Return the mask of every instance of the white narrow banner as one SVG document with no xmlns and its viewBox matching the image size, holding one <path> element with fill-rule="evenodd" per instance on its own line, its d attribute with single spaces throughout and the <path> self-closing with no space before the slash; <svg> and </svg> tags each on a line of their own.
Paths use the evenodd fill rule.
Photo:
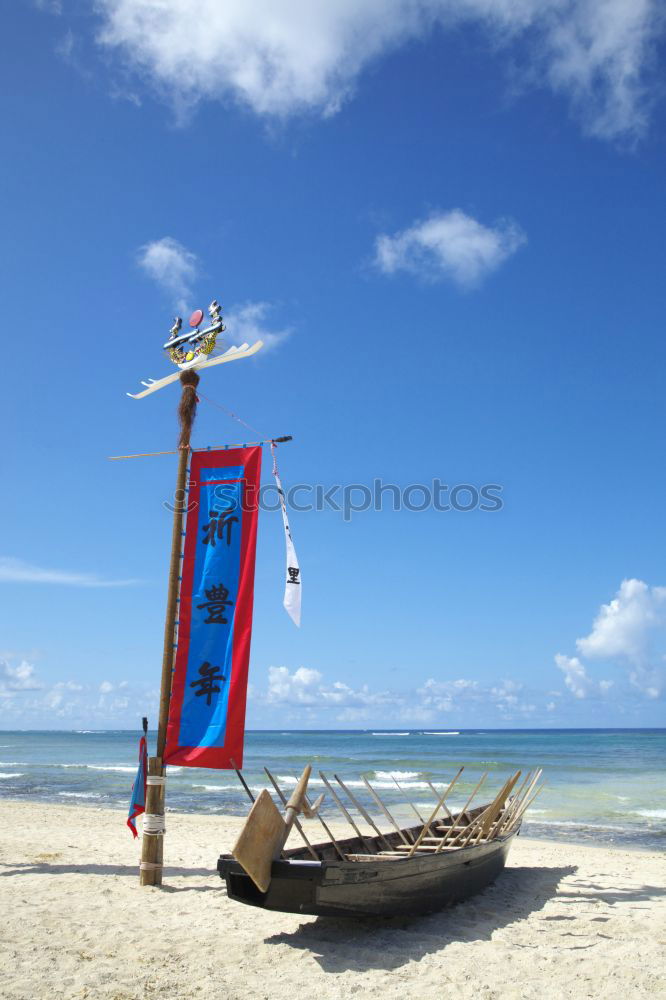
<svg viewBox="0 0 666 1000">
<path fill-rule="evenodd" d="M 301 619 L 301 577 L 299 564 L 292 538 L 287 515 L 285 496 L 278 471 L 276 457 L 276 445 L 271 441 L 271 451 L 273 459 L 273 472 L 280 501 L 285 534 L 286 550 L 286 572 L 285 589 L 283 605 L 297 627 L 300 627 Z"/>
</svg>

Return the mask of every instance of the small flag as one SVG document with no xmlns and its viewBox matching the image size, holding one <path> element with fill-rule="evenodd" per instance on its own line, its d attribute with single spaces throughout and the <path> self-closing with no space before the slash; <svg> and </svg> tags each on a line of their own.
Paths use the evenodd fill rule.
<svg viewBox="0 0 666 1000">
<path fill-rule="evenodd" d="M 275 443 L 271 441 L 271 451 L 273 459 L 273 473 L 280 502 L 286 541 L 286 578 L 283 605 L 297 627 L 301 625 L 301 579 L 299 563 L 294 546 L 287 515 L 285 496 L 278 471 L 276 457 Z"/>
<path fill-rule="evenodd" d="M 136 778 L 133 785 L 127 824 L 133 834 L 134 838 L 138 836 L 136 828 L 136 820 L 139 815 L 145 812 L 147 768 L 147 744 L 145 736 L 141 736 L 139 747 L 139 764 Z"/>
</svg>

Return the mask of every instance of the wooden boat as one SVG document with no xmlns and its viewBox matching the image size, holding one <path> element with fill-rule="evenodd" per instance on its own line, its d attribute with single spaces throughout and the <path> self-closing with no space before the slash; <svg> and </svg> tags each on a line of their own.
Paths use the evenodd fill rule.
<svg viewBox="0 0 666 1000">
<path fill-rule="evenodd" d="M 312 845 L 322 860 L 316 861 L 310 857 L 307 847 L 286 851 L 284 858 L 272 861 L 270 886 L 262 893 L 232 854 L 221 854 L 217 867 L 226 884 L 228 897 L 235 901 L 271 910 L 323 916 L 395 916 L 432 912 L 465 900 L 490 884 L 503 870 L 516 830 L 490 842 L 445 851 L 416 853 L 411 858 L 404 855 L 365 855 L 369 838 L 352 838 L 338 842 L 347 855 L 352 855 L 359 860 L 340 859 L 330 842 Z M 386 839 L 396 847 L 401 841 L 399 835 L 388 833 Z M 416 837 L 422 828 L 416 827 L 402 832 Z"/>
<path fill-rule="evenodd" d="M 506 782 L 492 803 L 471 809 L 469 802 L 457 813 L 440 814 L 451 784 L 428 820 L 413 827 L 399 827 L 380 799 L 376 798 L 395 830 L 382 833 L 358 799 L 337 779 L 363 817 L 376 830 L 373 836 L 362 835 L 348 811 L 329 786 L 358 835 L 311 844 L 301 831 L 306 846 L 283 851 L 271 861 L 266 876 L 258 876 L 240 846 L 243 833 L 232 853 L 221 855 L 216 868 L 226 884 L 228 897 L 235 901 L 272 910 L 333 917 L 392 916 L 428 913 L 461 902 L 488 886 L 504 869 L 512 841 L 519 832 L 525 810 L 539 790 L 540 771 L 526 777 L 517 793 L 510 795 L 520 776 L 519 771 Z M 258 799 L 247 822 L 258 807 Z"/>
</svg>

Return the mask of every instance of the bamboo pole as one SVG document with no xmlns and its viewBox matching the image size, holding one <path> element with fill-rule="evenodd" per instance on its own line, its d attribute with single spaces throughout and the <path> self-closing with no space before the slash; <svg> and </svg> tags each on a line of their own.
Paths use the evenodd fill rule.
<svg viewBox="0 0 666 1000">
<path fill-rule="evenodd" d="M 530 772 L 525 780 L 521 785 L 519 789 L 512 797 L 503 813 L 499 815 L 495 825 L 495 835 L 500 834 L 507 827 L 511 824 L 512 820 L 537 783 L 542 773 L 542 769 L 538 769 L 535 773 Z"/>
<path fill-rule="evenodd" d="M 384 835 L 374 822 L 363 806 L 338 776 L 337 774 L 334 774 L 334 778 L 345 792 L 360 814 L 372 828 L 389 850 L 392 847 Z"/>
<path fill-rule="evenodd" d="M 240 770 L 237 766 L 233 758 L 230 758 L 230 762 L 235 771 L 235 772 L 251 803 L 255 803 L 255 797 L 246 782 Z"/>
<path fill-rule="evenodd" d="M 400 792 L 405 798 L 405 801 L 410 807 L 415 814 L 420 823 L 423 824 L 425 821 L 410 799 L 406 796 L 404 791 L 393 775 L 392 779 Z"/>
<path fill-rule="evenodd" d="M 319 773 L 322 780 L 330 792 L 333 799 L 336 803 L 345 817 L 352 827 L 356 835 L 369 851 L 367 840 L 355 824 L 353 819 L 333 788 L 323 772 L 322 770 Z"/>
<path fill-rule="evenodd" d="M 190 439 L 197 406 L 196 386 L 200 377 L 192 370 L 181 372 L 180 380 L 182 387 L 181 398 L 178 413 L 181 427 L 171 542 L 171 555 L 165 619 L 156 758 L 151 758 L 154 769 L 151 776 L 164 777 L 163 759 L 168 721 L 176 640 L 176 629 L 179 587 L 181 572 L 182 525 L 186 504 L 187 470 L 190 453 Z M 143 835 L 141 860 L 140 885 L 162 885 L 163 834 Z M 148 784 L 146 807 L 146 814 L 164 816 L 164 784 L 153 786 Z M 149 794 L 153 787 L 158 795 Z"/>
<path fill-rule="evenodd" d="M 436 799 L 439 798 L 440 794 L 441 794 L 430 781 L 427 777 L 425 780 L 427 784 L 434 794 Z M 443 808 L 446 813 L 452 827 L 454 825 L 454 821 L 453 816 L 447 806 L 443 803 Z"/>
<path fill-rule="evenodd" d="M 515 829 L 527 810 L 546 785 L 545 782 L 537 788 L 528 800 L 523 802 L 520 808 L 508 825 L 507 832 L 511 832 L 511 830 Z"/>
<path fill-rule="evenodd" d="M 409 852 L 408 857 L 412 857 L 426 835 L 431 832 L 430 827 L 446 798 L 458 780 L 465 767 L 461 767 L 440 798 L 435 808 Z"/>
<path fill-rule="evenodd" d="M 372 796 L 396 831 L 400 836 L 404 844 L 408 844 L 409 842 L 404 832 L 399 826 L 380 797 L 375 791 L 365 776 L 361 775 L 362 779 Z"/>
<path fill-rule="evenodd" d="M 199 449 L 191 449 L 195 452 L 222 449 L 250 448 L 250 447 L 276 443 L 285 443 L 294 439 L 291 435 L 287 435 L 270 439 L 232 444 L 215 445 Z M 132 454 L 126 455 L 108 456 L 108 460 L 115 461 L 140 457 L 154 457 L 177 454 L 178 450 L 170 450 L 157 452 Z"/>
<path fill-rule="evenodd" d="M 478 791 L 481 788 L 487 777 L 489 772 L 487 770 L 482 776 L 465 803 L 464 808 L 459 812 L 459 817 L 463 817 Z M 455 831 L 455 826 L 452 826 L 444 836 L 442 840 L 441 847 L 443 848 L 452 837 Z"/>
<path fill-rule="evenodd" d="M 316 817 L 319 821 L 338 855 L 341 860 L 345 860 L 345 855 L 336 840 L 330 829 L 323 818 L 320 814 L 320 809 L 316 809 L 315 812 Z M 304 802 L 308 809 L 311 809 L 311 804 L 306 795 Z"/>
<path fill-rule="evenodd" d="M 298 819 L 294 815 L 293 823 L 300 834 L 308 849 L 312 857 L 316 860 L 320 860 L 317 854 L 306 835 Z M 265 772 L 272 784 L 282 803 L 286 807 L 287 805 L 287 799 L 281 790 L 276 781 L 270 772 L 267 767 L 263 767 Z"/>
<path fill-rule="evenodd" d="M 476 843 L 481 840 L 489 838 L 491 830 L 506 800 L 510 794 L 521 775 L 521 771 L 517 771 L 512 777 L 507 780 L 495 799 L 489 806 L 487 810 L 479 817 L 479 830 L 463 841 L 465 845 L 469 842 Z"/>
</svg>

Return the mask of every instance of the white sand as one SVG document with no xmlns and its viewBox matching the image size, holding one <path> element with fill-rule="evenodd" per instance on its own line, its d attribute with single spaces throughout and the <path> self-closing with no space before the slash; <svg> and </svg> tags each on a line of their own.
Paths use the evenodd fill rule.
<svg viewBox="0 0 666 1000">
<path fill-rule="evenodd" d="M 369 997 L 434 998 L 619 998 L 666 997 L 666 855 L 517 839 L 508 867 L 496 884 L 469 902 L 430 917 L 387 921 L 344 921 L 267 912 L 228 901 L 215 867 L 218 854 L 231 846 L 240 822 L 234 818 L 169 814 L 164 888 L 139 888 L 137 876 L 138 842 L 133 842 L 120 811 L 28 804 L 0 802 L 0 995 L 7 1000 L 45 998 L 224 998 L 229 1000 Z"/>
</svg>

